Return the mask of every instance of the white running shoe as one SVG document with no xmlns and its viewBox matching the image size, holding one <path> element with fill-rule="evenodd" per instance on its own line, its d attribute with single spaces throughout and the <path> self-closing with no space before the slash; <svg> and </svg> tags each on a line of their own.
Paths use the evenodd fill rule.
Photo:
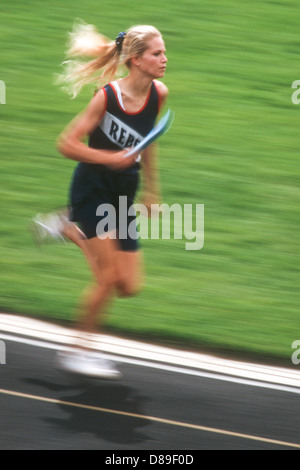
<svg viewBox="0 0 300 470">
<path fill-rule="evenodd" d="M 34 236 L 37 241 L 41 243 L 50 239 L 54 239 L 56 241 L 66 241 L 62 233 L 63 232 L 64 224 L 68 222 L 66 216 L 56 213 L 44 214 L 46 215 L 38 214 L 33 220 L 33 224 L 32 228 L 34 233 Z"/>
<path fill-rule="evenodd" d="M 121 374 L 114 364 L 114 363 L 96 355 L 78 351 L 74 351 L 70 352 L 57 352 L 56 365 L 60 370 L 74 374 L 85 376 L 93 378 L 112 379 L 120 378 Z"/>
</svg>

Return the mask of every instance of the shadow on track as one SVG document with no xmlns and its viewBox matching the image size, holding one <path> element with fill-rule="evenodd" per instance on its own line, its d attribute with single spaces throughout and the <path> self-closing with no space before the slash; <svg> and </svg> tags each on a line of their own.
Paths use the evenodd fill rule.
<svg viewBox="0 0 300 470">
<path fill-rule="evenodd" d="M 45 422 L 53 424 L 60 427 L 65 431 L 72 433 L 91 433 L 98 439 L 116 444 L 130 445 L 141 443 L 150 438 L 140 430 L 150 424 L 147 419 L 139 419 L 128 416 L 119 416 L 115 414 L 96 410 L 70 406 L 63 402 L 68 402 L 107 409 L 143 415 L 143 409 L 146 397 L 141 396 L 133 389 L 120 383 L 98 381 L 94 383 L 90 380 L 84 381 L 80 380 L 67 384 L 60 384 L 55 382 L 30 378 L 22 379 L 29 384 L 45 388 L 52 392 L 58 392 L 56 399 L 62 402 L 58 404 L 59 408 L 63 411 L 60 418 L 48 416 L 42 418 Z M 73 395 L 66 396 L 65 393 L 70 391 Z"/>
</svg>

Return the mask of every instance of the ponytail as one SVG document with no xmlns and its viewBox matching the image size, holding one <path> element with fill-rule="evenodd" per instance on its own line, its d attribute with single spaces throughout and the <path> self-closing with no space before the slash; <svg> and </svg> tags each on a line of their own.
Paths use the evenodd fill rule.
<svg viewBox="0 0 300 470">
<path fill-rule="evenodd" d="M 63 90 L 72 95 L 73 99 L 77 96 L 83 86 L 89 83 L 98 82 L 108 82 L 114 78 L 120 64 L 120 55 L 119 48 L 116 41 L 111 41 L 101 34 L 97 32 L 93 25 L 89 25 L 82 22 L 74 25 L 73 31 L 69 35 L 69 46 L 67 52 L 67 60 L 63 62 L 63 73 L 57 77 L 57 83 L 62 85 Z M 78 60 L 76 57 L 83 59 L 88 57 L 90 58 L 95 57 L 95 59 L 88 61 Z"/>
<path fill-rule="evenodd" d="M 83 86 L 89 83 L 97 82 L 98 87 L 113 80 L 116 76 L 120 66 L 124 64 L 130 69 L 132 57 L 142 54 L 148 47 L 147 41 L 156 36 L 161 36 L 160 32 L 152 26 L 136 26 L 131 28 L 126 32 L 119 33 L 115 41 L 110 40 L 98 32 L 93 25 L 80 22 L 79 24 L 75 24 L 73 30 L 69 35 L 69 46 L 67 52 L 68 61 L 63 62 L 64 72 L 58 76 L 57 83 L 62 85 L 63 90 L 71 94 L 74 99 L 77 96 Z M 75 59 L 77 57 L 83 58 L 90 57 L 95 59 L 85 62 Z"/>
</svg>

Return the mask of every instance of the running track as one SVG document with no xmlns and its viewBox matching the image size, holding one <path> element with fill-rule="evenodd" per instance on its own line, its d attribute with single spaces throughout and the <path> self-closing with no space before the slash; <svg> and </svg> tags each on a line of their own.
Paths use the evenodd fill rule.
<svg viewBox="0 0 300 470">
<path fill-rule="evenodd" d="M 245 450 L 249 449 L 284 450 L 300 449 L 300 413 L 299 409 L 300 377 L 299 369 L 279 369 L 224 360 L 208 356 L 163 348 L 104 336 L 93 336 L 94 348 L 101 348 L 106 355 L 116 360 L 124 376 L 118 381 L 83 380 L 63 374 L 54 367 L 56 349 L 69 348 L 72 343 L 72 334 L 68 329 L 30 319 L 2 314 L 0 318 L 0 338 L 6 345 L 6 364 L 0 364 L 0 403 L 1 409 L 0 432 L 0 450 L 32 449 L 37 450 L 59 450 L 88 449 L 101 450 L 111 457 L 115 451 L 144 451 L 190 451 L 191 456 L 195 450 Z"/>
</svg>

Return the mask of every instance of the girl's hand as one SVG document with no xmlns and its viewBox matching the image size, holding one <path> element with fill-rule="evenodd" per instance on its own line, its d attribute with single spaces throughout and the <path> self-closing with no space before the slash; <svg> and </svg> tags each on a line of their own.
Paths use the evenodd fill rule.
<svg viewBox="0 0 300 470">
<path fill-rule="evenodd" d="M 136 159 L 138 155 L 138 151 L 134 153 L 130 156 L 126 157 L 127 152 L 128 153 L 129 149 L 124 149 L 126 150 L 119 151 L 111 154 L 111 156 L 108 161 L 107 160 L 106 166 L 113 170 L 117 171 L 121 171 L 131 167 L 132 166 L 136 163 Z"/>
<path fill-rule="evenodd" d="M 157 196 L 153 194 L 149 194 L 145 195 L 145 194 L 141 196 L 142 197 L 136 201 L 140 205 L 139 209 L 142 209 L 141 212 L 142 215 L 147 217 L 152 218 L 158 217 L 161 211 L 160 204 L 158 196 Z"/>
</svg>

